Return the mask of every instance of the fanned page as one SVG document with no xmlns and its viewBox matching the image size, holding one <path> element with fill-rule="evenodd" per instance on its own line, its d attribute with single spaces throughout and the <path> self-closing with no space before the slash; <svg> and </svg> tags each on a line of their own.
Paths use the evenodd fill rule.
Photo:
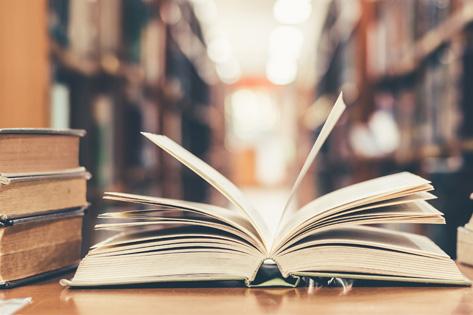
<svg viewBox="0 0 473 315">
<path fill-rule="evenodd" d="M 416 175 L 406 172 L 381 177 L 345 187 L 317 198 L 300 209 L 282 226 L 277 240 L 274 243 L 274 250 L 283 245 L 281 244 L 295 233 L 325 215 L 336 212 L 340 212 L 362 206 L 397 198 L 404 197 L 420 192 L 432 190 L 432 187 L 428 181 Z"/>
<path fill-rule="evenodd" d="M 307 173 L 310 167 L 313 163 L 322 146 L 325 142 L 333 129 L 346 108 L 346 105 L 343 100 L 343 93 L 340 93 L 321 130 L 302 167 L 295 181 L 291 190 L 288 198 L 284 207 L 283 214 L 283 220 L 287 214 L 287 210 L 291 201 L 293 197 L 300 185 L 303 179 Z"/>
<path fill-rule="evenodd" d="M 175 210 L 186 213 L 186 218 L 181 219 L 170 216 L 170 219 L 179 220 L 185 223 L 189 221 L 190 214 L 197 214 L 206 216 L 227 224 L 243 233 L 238 233 L 243 238 L 249 237 L 248 241 L 254 244 L 261 252 L 265 252 L 265 246 L 261 237 L 247 218 L 238 212 L 207 204 L 166 198 L 154 197 L 124 193 L 110 192 L 106 192 L 104 196 L 104 200 L 110 200 L 124 202 L 146 204 L 144 205 L 154 206 L 154 210 L 159 209 L 170 211 Z M 99 218 L 124 218 L 131 217 L 145 213 L 147 218 L 157 212 L 152 210 L 144 212 L 143 210 L 128 210 L 130 211 L 113 212 L 100 215 Z M 110 223 L 105 225 L 110 228 Z M 163 208 L 155 208 L 160 205 Z M 102 227 L 99 224 L 98 228 Z"/>
<path fill-rule="evenodd" d="M 175 158 L 206 181 L 220 192 L 248 218 L 262 238 L 267 250 L 271 242 L 269 230 L 260 215 L 246 199 L 242 192 L 229 180 L 219 172 L 172 140 L 165 136 L 142 132 L 142 134 L 162 149 Z"/>
<path fill-rule="evenodd" d="M 346 105 L 343 100 L 343 93 L 341 92 L 338 97 L 325 122 L 301 169 L 292 187 L 289 195 L 284 207 L 283 211 L 276 236 L 280 235 L 283 231 L 281 229 L 286 221 L 293 215 L 289 213 L 289 206 L 302 181 L 313 163 L 320 150 L 322 146 L 325 142 L 341 116 L 346 109 Z M 273 246 L 275 245 L 273 242 Z"/>
<path fill-rule="evenodd" d="M 266 249 L 258 233 L 248 219 L 239 212 L 201 203 L 123 193 L 106 193 L 104 199 L 130 203 L 134 208 L 119 209 L 98 215 L 105 222 L 94 226 L 98 230 L 120 233 L 94 246 L 80 264 L 74 276 L 70 281 L 64 279 L 61 283 L 72 287 L 121 285 L 166 282 L 193 281 L 242 280 L 248 283 L 254 280 L 261 264 L 266 257 Z"/>
<path fill-rule="evenodd" d="M 433 284 L 470 285 L 470 281 L 461 274 L 454 261 L 429 239 L 423 236 L 413 234 L 387 230 L 382 228 L 358 226 L 349 226 L 345 227 L 334 228 L 314 234 L 310 238 L 283 254 L 278 255 L 276 259 L 280 267 L 283 276 L 336 277 L 355 279 L 428 283 Z"/>
</svg>

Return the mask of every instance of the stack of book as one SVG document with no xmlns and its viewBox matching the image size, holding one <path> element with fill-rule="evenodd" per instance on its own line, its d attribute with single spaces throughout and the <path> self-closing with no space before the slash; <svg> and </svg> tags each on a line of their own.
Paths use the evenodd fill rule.
<svg viewBox="0 0 473 315">
<path fill-rule="evenodd" d="M 81 130 L 23 129 L 0 129 L 0 287 L 10 287 L 63 272 L 76 266 L 81 254 L 82 226 L 84 210 L 87 206 L 86 195 L 86 184 L 90 176 L 85 169 L 79 166 L 79 140 L 86 133 Z"/>
<path fill-rule="evenodd" d="M 469 222 L 463 227 L 458 227 L 457 238 L 457 259 L 459 262 L 473 266 L 473 215 Z M 473 199 L 473 192 L 470 197 L 470 199 Z"/>
</svg>

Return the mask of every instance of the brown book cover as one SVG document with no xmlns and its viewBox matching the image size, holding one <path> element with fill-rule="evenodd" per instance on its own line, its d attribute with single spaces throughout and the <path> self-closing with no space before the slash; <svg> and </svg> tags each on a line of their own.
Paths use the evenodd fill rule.
<svg viewBox="0 0 473 315">
<path fill-rule="evenodd" d="M 85 135 L 85 130 L 77 130 L 67 129 L 63 130 L 57 129 L 29 128 L 13 128 L 11 129 L 0 129 L 0 173 L 50 172 L 79 167 L 79 139 Z"/>
<path fill-rule="evenodd" d="M 82 168 L 77 168 L 50 173 L 28 173 L 0 174 L 0 218 L 14 218 L 57 211 L 61 209 L 77 207 L 82 207 L 87 205 L 86 197 L 87 181 L 91 175 Z"/>
<path fill-rule="evenodd" d="M 54 276 L 70 271 L 77 266 L 81 252 L 82 228 L 83 215 L 85 208 L 73 208 L 50 214 L 3 220 L 0 224 L 0 288 L 9 288 Z"/>
</svg>

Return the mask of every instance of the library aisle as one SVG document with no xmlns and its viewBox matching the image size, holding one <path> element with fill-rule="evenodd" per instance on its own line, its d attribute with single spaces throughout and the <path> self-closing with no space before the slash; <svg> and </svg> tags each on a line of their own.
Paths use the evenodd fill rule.
<svg viewBox="0 0 473 315">
<path fill-rule="evenodd" d="M 272 209 L 274 201 L 291 186 L 336 96 L 343 90 L 348 112 L 328 140 L 299 190 L 293 205 L 303 205 L 317 196 L 352 183 L 400 171 L 411 171 L 432 180 L 439 198 L 433 203 L 446 214 L 447 224 L 441 227 L 399 226 L 403 229 L 429 235 L 451 255 L 455 255 L 456 228 L 468 221 L 473 205 L 468 196 L 473 189 L 471 89 L 467 88 L 473 80 L 471 37 L 472 2 L 465 0 L 407 1 L 332 0 L 314 1 L 265 0 L 261 1 L 207 0 L 66 1 L 42 0 L 31 6 L 24 1 L 2 2 L 0 16 L 8 27 L 2 27 L 0 38 L 5 44 L 0 52 L 0 127 L 43 127 L 84 129 L 88 132 L 81 145 L 81 163 L 93 174 L 88 191 L 92 207 L 88 214 L 88 230 L 94 225 L 96 215 L 114 206 L 101 200 L 104 191 L 120 191 L 228 205 L 223 197 L 197 176 L 143 138 L 140 131 L 165 134 L 247 190 L 267 191 Z"/>
<path fill-rule="evenodd" d="M 293 185 L 340 92 L 347 107 L 302 180 L 289 205 L 293 212 L 318 197 L 346 186 L 390 174 L 408 172 L 422 176 L 435 187 L 436 200 L 426 192 L 430 186 L 424 182 L 412 188 L 437 209 L 444 213 L 446 224 L 419 224 L 424 212 L 407 224 L 403 213 L 395 213 L 391 224 L 371 224 L 427 236 L 453 259 L 457 259 L 457 241 L 467 247 L 461 253 L 473 261 L 473 201 L 470 197 L 473 185 L 473 0 L 70 0 L 0 1 L 0 128 L 34 128 L 83 129 L 87 133 L 79 142 L 80 163 L 87 171 L 87 200 L 91 204 L 84 218 L 82 256 L 86 255 L 90 247 L 114 233 L 93 230 L 105 212 L 124 210 L 125 204 L 102 199 L 106 191 L 185 200 L 233 208 L 222 193 L 166 152 L 143 136 L 141 132 L 165 135 L 217 170 L 242 190 L 274 234 Z M 307 299 L 313 292 L 295 291 L 289 295 L 242 289 L 220 291 L 212 288 L 221 297 L 249 303 L 251 310 L 271 310 L 272 304 L 283 313 L 297 313 L 300 309 L 297 303 L 316 303 L 317 299 Z M 411 305 L 425 304 L 448 295 L 453 299 L 441 305 L 449 312 L 473 311 L 471 289 L 429 291 L 411 286 Z M 388 300 L 401 304 L 400 291 L 370 288 L 361 291 L 340 306 L 341 310 L 367 311 L 363 306 L 371 294 L 381 302 L 379 312 L 390 311 Z M 95 293 L 54 289 L 56 296 L 44 296 L 63 306 L 73 307 L 78 314 L 89 307 Z M 181 303 L 188 291 L 153 288 L 162 295 L 156 300 L 138 290 L 129 293 L 138 311 L 141 303 L 160 306 L 159 301 Z M 392 198 L 399 197 L 400 202 L 411 201 L 407 189 L 391 194 L 381 194 L 372 200 L 367 211 L 345 221 L 363 219 Z M 98 309 L 110 301 L 127 304 L 128 293 L 109 294 L 104 291 L 97 295 Z M 189 296 L 202 306 L 210 300 L 208 296 L 191 290 Z M 194 212 L 165 218 L 174 223 L 193 219 Z M 444 219 L 430 208 L 430 223 L 438 223 Z M 324 291 L 320 300 L 328 302 L 336 293 Z M 304 232 L 323 224 L 313 221 Z M 339 205 L 337 210 L 349 212 L 346 204 Z M 146 209 L 145 201 L 134 210 Z M 459 267 L 473 275 L 466 265 Z M 171 210 L 161 204 L 154 208 Z M 40 296 L 40 285 L 33 290 Z"/>
</svg>

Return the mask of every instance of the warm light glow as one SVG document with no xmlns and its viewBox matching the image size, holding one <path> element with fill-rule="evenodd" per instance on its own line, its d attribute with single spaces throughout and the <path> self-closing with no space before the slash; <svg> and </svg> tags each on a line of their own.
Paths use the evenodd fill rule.
<svg viewBox="0 0 473 315">
<path fill-rule="evenodd" d="M 310 17 L 312 10 L 312 5 L 310 0 L 277 0 L 274 5 L 273 9 L 273 13 L 276 20 L 281 23 L 286 24 L 297 24 L 305 22 Z"/>
<path fill-rule="evenodd" d="M 231 84 L 237 82 L 240 78 L 241 74 L 241 70 L 239 64 L 237 60 L 233 58 L 232 58 L 226 62 L 222 63 L 217 63 L 217 69 L 216 67 L 217 73 L 218 75 L 223 82 L 227 84 Z"/>
<path fill-rule="evenodd" d="M 282 58 L 297 59 L 300 53 L 304 38 L 301 30 L 295 27 L 291 26 L 279 26 L 273 30 L 270 36 L 270 42 L 269 51 L 270 57 L 278 56 L 278 58 Z"/>
<path fill-rule="evenodd" d="M 210 59 L 216 63 L 223 63 L 228 61 L 231 57 L 231 49 L 230 42 L 225 38 L 221 36 L 220 36 L 211 40 L 208 45 L 208 55 Z"/>
<path fill-rule="evenodd" d="M 266 66 L 266 76 L 273 84 L 284 85 L 292 83 L 296 79 L 297 73 L 297 62 L 300 54 L 304 39 L 304 37 L 300 29 L 293 26 L 279 26 L 273 30 L 270 36 L 268 59 Z"/>
<path fill-rule="evenodd" d="M 230 112 L 232 125 L 231 128 L 234 136 L 241 140 L 249 142 L 256 141 L 264 134 L 269 132 L 277 126 L 279 119 L 279 113 L 274 105 L 273 101 L 267 92 L 247 89 L 240 89 L 231 94 L 230 105 Z"/>
<path fill-rule="evenodd" d="M 266 75 L 269 80 L 273 83 L 279 85 L 284 85 L 292 83 L 296 79 L 297 73 L 297 64 L 295 60 L 284 58 L 285 59 L 279 58 L 270 58 L 266 66 Z"/>
<path fill-rule="evenodd" d="M 192 0 L 195 12 L 200 21 L 204 24 L 210 24 L 214 23 L 218 16 L 218 12 L 217 7 L 214 1 L 210 0 Z"/>
</svg>

